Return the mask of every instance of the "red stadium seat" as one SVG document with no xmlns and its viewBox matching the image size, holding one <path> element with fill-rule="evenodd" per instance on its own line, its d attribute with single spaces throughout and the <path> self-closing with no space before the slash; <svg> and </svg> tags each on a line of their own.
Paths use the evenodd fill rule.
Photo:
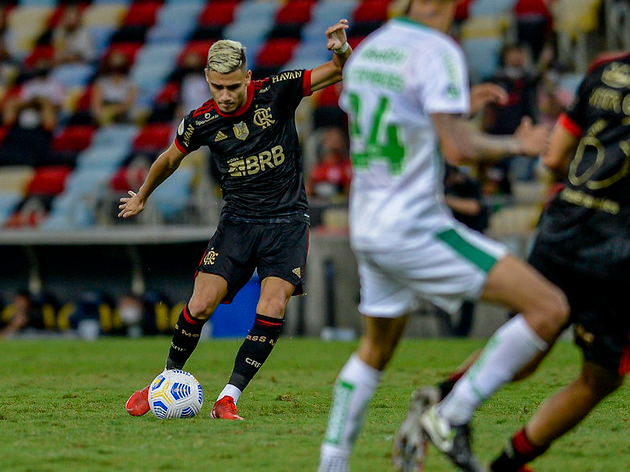
<svg viewBox="0 0 630 472">
<path fill-rule="evenodd" d="M 84 150 L 89 146 L 96 127 L 89 125 L 72 125 L 66 127 L 61 133 L 53 138 L 53 150 L 56 152 L 61 152 L 72 151 L 76 152 Z"/>
<path fill-rule="evenodd" d="M 388 17 L 388 7 L 391 0 L 365 0 L 358 5 L 354 12 L 352 23 L 376 21 L 385 22 Z"/>
<path fill-rule="evenodd" d="M 351 36 L 349 37 L 348 38 L 348 42 L 350 46 L 354 49 L 361 43 L 364 38 L 365 40 L 365 36 Z"/>
<path fill-rule="evenodd" d="M 268 67 L 281 66 L 290 61 L 295 47 L 299 43 L 299 39 L 287 38 L 275 38 L 269 40 L 264 44 L 259 53 L 255 62 L 258 67 Z"/>
<path fill-rule="evenodd" d="M 45 59 L 51 62 L 54 58 L 54 49 L 52 45 L 48 44 L 43 44 L 36 47 L 26 58 L 24 62 L 25 67 L 30 68 L 36 65 L 41 59 Z"/>
<path fill-rule="evenodd" d="M 153 123 L 142 128 L 134 140 L 133 145 L 134 152 L 158 152 L 163 150 L 169 146 L 170 144 L 173 128 L 171 123 Z"/>
<path fill-rule="evenodd" d="M 122 25 L 127 26 L 151 26 L 155 23 L 156 15 L 162 5 L 162 1 L 137 1 L 132 4 L 123 20 Z"/>
<path fill-rule="evenodd" d="M 138 52 L 143 45 L 143 43 L 139 42 L 121 42 L 119 43 L 114 43 L 109 46 L 103 56 L 101 62 L 104 63 L 109 55 L 113 53 L 114 51 L 121 52 L 126 56 L 129 64 L 132 65 Z"/>
<path fill-rule="evenodd" d="M 81 94 L 76 103 L 76 110 L 74 111 L 81 112 L 85 112 L 90 109 L 92 92 L 93 88 L 92 85 L 88 85 L 85 89 Z"/>
<path fill-rule="evenodd" d="M 192 52 L 199 54 L 205 59 L 208 53 L 208 49 L 214 44 L 215 40 L 199 40 L 197 41 L 191 41 L 186 44 L 182 50 L 179 56 L 178 61 L 178 65 L 181 65 L 183 58 L 188 54 Z"/>
<path fill-rule="evenodd" d="M 472 4 L 474 0 L 460 0 L 457 5 L 455 15 L 455 20 L 462 21 L 466 20 L 469 16 L 469 8 L 471 4 Z"/>
<path fill-rule="evenodd" d="M 68 166 L 49 166 L 37 168 L 35 173 L 27 188 L 27 194 L 30 195 L 36 194 L 51 195 L 57 195 L 63 191 L 66 179 L 72 172 L 72 168 Z"/>
<path fill-rule="evenodd" d="M 224 26 L 229 24 L 233 21 L 235 10 L 239 3 L 239 0 L 216 0 L 208 3 L 198 18 L 198 24 L 203 26 L 216 25 L 220 25 Z"/>
<path fill-rule="evenodd" d="M 316 2 L 312 0 L 297 0 L 293 1 L 290 1 L 277 12 L 275 20 L 276 24 L 305 24 L 309 22 L 311 18 L 311 11 Z"/>
<path fill-rule="evenodd" d="M 179 95 L 180 85 L 176 81 L 172 81 L 165 84 L 156 97 L 154 101 L 156 105 L 164 105 L 174 103 L 176 102 Z"/>
</svg>

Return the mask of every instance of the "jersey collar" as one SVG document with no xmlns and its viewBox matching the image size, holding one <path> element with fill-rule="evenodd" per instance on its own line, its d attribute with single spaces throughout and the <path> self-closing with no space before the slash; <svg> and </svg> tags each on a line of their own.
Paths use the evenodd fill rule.
<svg viewBox="0 0 630 472">
<path fill-rule="evenodd" d="M 254 88 L 253 81 L 251 81 L 247 88 L 247 101 L 243 104 L 232 113 L 224 113 L 219 109 L 218 104 L 216 108 L 218 113 L 218 114 L 224 117 L 237 117 L 245 113 L 249 108 L 252 102 L 254 94 Z"/>
</svg>

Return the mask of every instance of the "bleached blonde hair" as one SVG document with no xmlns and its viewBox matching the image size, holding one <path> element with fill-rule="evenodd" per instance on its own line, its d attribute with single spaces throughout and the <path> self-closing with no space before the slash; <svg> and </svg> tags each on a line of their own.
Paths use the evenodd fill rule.
<svg viewBox="0 0 630 472">
<path fill-rule="evenodd" d="M 212 45 L 208 50 L 207 63 L 208 70 L 214 71 L 223 74 L 228 74 L 240 68 L 245 74 L 247 67 L 245 52 L 245 47 L 239 42 L 231 40 L 219 40 Z"/>
</svg>

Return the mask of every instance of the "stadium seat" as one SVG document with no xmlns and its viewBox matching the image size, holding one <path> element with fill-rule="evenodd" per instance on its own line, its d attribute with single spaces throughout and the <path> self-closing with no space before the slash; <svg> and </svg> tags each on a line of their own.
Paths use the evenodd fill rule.
<svg viewBox="0 0 630 472">
<path fill-rule="evenodd" d="M 311 18 L 311 12 L 317 1 L 311 0 L 295 0 L 287 3 L 276 13 L 275 20 L 276 25 L 287 24 L 305 24 L 309 22 Z"/>
<path fill-rule="evenodd" d="M 87 85 L 93 77 L 96 71 L 94 66 L 90 64 L 85 64 L 75 63 L 73 64 L 65 64 L 55 67 L 51 74 L 51 78 L 58 81 L 67 89 L 78 87 L 83 87 Z"/>
<path fill-rule="evenodd" d="M 210 47 L 216 41 L 212 40 L 197 40 L 195 41 L 189 41 L 182 49 L 180 53 L 177 61 L 178 65 L 181 65 L 183 59 L 187 54 L 192 53 L 197 53 L 203 57 L 207 57 L 208 51 Z"/>
<path fill-rule="evenodd" d="M 512 12 L 517 0 L 476 0 L 471 3 L 468 9 L 470 17 L 473 17 L 483 15 L 499 15 Z"/>
<path fill-rule="evenodd" d="M 190 200 L 192 183 L 195 174 L 191 168 L 180 168 L 159 186 L 154 192 L 151 197 L 151 201 L 163 218 L 168 219 L 174 218 L 187 207 Z"/>
<path fill-rule="evenodd" d="M 54 57 L 54 49 L 52 45 L 48 44 L 43 44 L 35 47 L 26 57 L 24 61 L 24 66 L 27 68 L 32 68 L 36 63 L 42 59 L 52 61 Z"/>
<path fill-rule="evenodd" d="M 148 0 L 144 1 L 139 1 L 132 3 L 129 9 L 123 19 L 122 24 L 128 26 L 136 25 L 151 26 L 155 23 L 157 13 L 163 4 L 159 1 L 153 0 Z"/>
<path fill-rule="evenodd" d="M 158 152 L 163 150 L 171 144 L 171 138 L 173 131 L 173 127 L 171 123 L 157 123 L 155 124 L 148 125 L 141 129 L 133 141 L 132 148 L 134 152 Z"/>
<path fill-rule="evenodd" d="M 299 40 L 287 38 L 279 38 L 277 39 L 271 39 L 264 44 L 257 56 L 255 62 L 257 67 L 274 67 L 281 66 L 290 61 L 293 51 L 299 42 Z"/>
<path fill-rule="evenodd" d="M 27 194 L 30 195 L 36 194 L 53 195 L 57 195 L 63 191 L 66 180 L 73 170 L 67 166 L 44 166 L 37 169 L 27 188 Z"/>
<path fill-rule="evenodd" d="M 468 60 L 471 79 L 473 83 L 479 82 L 485 80 L 493 75 L 498 66 L 498 60 L 501 48 L 503 43 L 501 38 L 492 37 L 486 38 L 474 38 L 462 39 L 461 45 Z"/>
<path fill-rule="evenodd" d="M 30 166 L 4 166 L 0 168 L 0 194 L 17 194 L 21 196 L 25 194 L 27 187 L 35 172 L 34 168 Z"/>
<path fill-rule="evenodd" d="M 211 25 L 219 25 L 224 26 L 230 24 L 234 19 L 236 9 L 240 2 L 237 0 L 216 0 L 207 3 L 204 9 L 200 14 L 198 20 L 198 24 L 206 26 Z"/>
<path fill-rule="evenodd" d="M 132 42 L 144 43 L 146 36 L 149 27 L 145 25 L 123 25 L 114 32 L 110 38 L 110 44 Z"/>
<path fill-rule="evenodd" d="M 140 49 L 142 48 L 143 44 L 142 42 L 123 42 L 119 43 L 110 44 L 103 54 L 102 58 L 102 62 L 111 54 L 115 51 L 123 53 L 127 58 L 129 64 L 133 64 L 136 56 Z"/>
<path fill-rule="evenodd" d="M 53 8 L 49 6 L 25 6 L 11 9 L 8 16 L 9 30 L 6 39 L 6 45 L 11 55 L 20 60 L 24 59 L 31 51 L 37 40 L 45 30 L 48 19 L 53 12 Z"/>
<path fill-rule="evenodd" d="M 173 4 L 164 5 L 157 14 L 157 20 L 155 24 L 148 33 L 147 38 L 148 43 L 169 43 L 174 42 L 183 43 L 191 34 L 195 27 L 198 15 L 202 8 L 202 5 L 193 3 Z"/>
<path fill-rule="evenodd" d="M 129 8 L 120 1 L 119 2 L 105 3 L 94 2 L 85 9 L 83 13 L 83 23 L 87 26 L 91 27 L 102 26 L 107 26 L 113 28 L 117 27 L 121 24 L 122 20 L 128 9 Z"/>
<path fill-rule="evenodd" d="M 91 140 L 96 128 L 90 125 L 75 125 L 65 127 L 62 131 L 53 138 L 53 151 L 58 152 L 73 151 L 77 152 L 86 149 L 90 144 Z"/>
<path fill-rule="evenodd" d="M 0 226 L 3 226 L 13 213 L 15 209 L 22 199 L 22 195 L 17 193 L 0 193 Z"/>
<path fill-rule="evenodd" d="M 390 0 L 365 0 L 357 5 L 357 6 L 353 13 L 351 25 L 361 22 L 383 22 L 387 20 L 388 16 L 388 9 Z"/>
<path fill-rule="evenodd" d="M 154 105 L 165 105 L 176 102 L 178 98 L 180 89 L 180 84 L 176 81 L 170 81 L 165 84 L 156 96 L 154 100 Z"/>
</svg>

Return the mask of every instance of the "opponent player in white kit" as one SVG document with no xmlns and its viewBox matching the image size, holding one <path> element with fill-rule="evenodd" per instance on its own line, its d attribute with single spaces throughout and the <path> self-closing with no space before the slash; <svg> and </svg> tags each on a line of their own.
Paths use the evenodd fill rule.
<svg viewBox="0 0 630 472">
<path fill-rule="evenodd" d="M 492 137 L 471 129 L 465 120 L 470 108 L 469 84 L 462 51 L 448 35 L 457 0 L 412 0 L 406 17 L 393 19 L 364 39 L 346 65 L 341 105 L 349 116 L 353 177 L 350 201 L 350 237 L 358 263 L 361 286 L 360 308 L 365 328 L 357 351 L 346 363 L 336 381 L 327 432 L 322 445 L 319 472 L 346 471 L 351 450 L 360 428 L 367 406 L 398 343 L 409 316 L 421 298 L 449 311 L 457 310 L 464 300 L 484 300 L 500 303 L 519 313 L 494 334 L 479 358 L 442 402 L 427 409 L 432 400 L 421 396 L 411 403 L 410 413 L 397 437 L 394 458 L 396 467 L 411 470 L 423 467 L 425 435 L 459 467 L 473 471 L 480 470 L 470 448 L 469 423 L 477 407 L 525 366 L 543 355 L 567 320 L 569 309 L 564 294 L 527 264 L 508 254 L 505 247 L 459 224 L 445 207 L 441 185 L 443 158 L 453 164 L 516 155 L 539 155 L 547 142 L 548 130 L 525 120 L 513 136 Z"/>
</svg>

